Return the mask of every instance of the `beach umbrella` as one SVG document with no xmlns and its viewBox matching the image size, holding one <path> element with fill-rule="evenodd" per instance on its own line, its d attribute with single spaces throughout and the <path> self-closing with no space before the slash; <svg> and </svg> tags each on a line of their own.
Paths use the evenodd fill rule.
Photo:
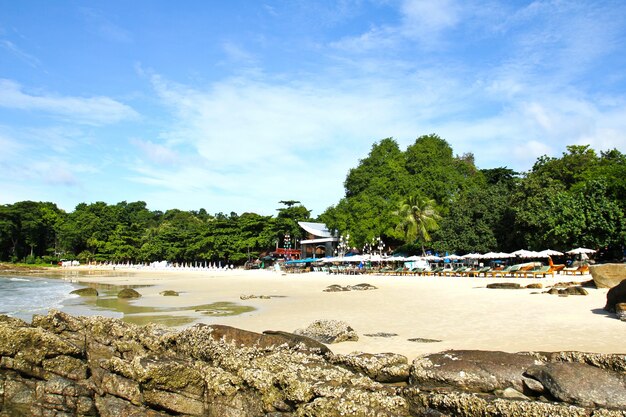
<svg viewBox="0 0 626 417">
<path fill-rule="evenodd" d="M 384 260 L 383 257 L 379 254 L 374 254 L 373 256 L 372 254 L 369 260 L 372 262 L 380 262 Z"/>
<path fill-rule="evenodd" d="M 539 257 L 545 257 L 545 258 L 553 256 L 560 256 L 565 255 L 561 252 L 555 251 L 556 250 L 547 249 L 545 250 L 544 250 L 537 253 L 541 256 Z"/>
<path fill-rule="evenodd" d="M 569 251 L 566 252 L 566 253 L 571 255 L 586 254 L 591 254 L 596 252 L 596 250 L 579 247 L 580 248 L 573 249 Z"/>
<path fill-rule="evenodd" d="M 362 255 L 353 255 L 355 256 L 350 256 L 345 258 L 346 261 L 351 262 L 355 262 L 353 263 L 365 261 L 367 259 Z"/>
<path fill-rule="evenodd" d="M 482 259 L 497 259 L 501 258 L 501 254 L 496 252 L 489 252 L 483 255 L 482 254 Z"/>
<path fill-rule="evenodd" d="M 513 255 L 517 257 L 524 258 L 531 258 L 542 257 L 538 255 L 538 252 L 531 251 L 523 249 L 510 253 L 512 254 L 509 255 Z"/>
<path fill-rule="evenodd" d="M 428 261 L 441 261 L 442 259 L 443 258 L 433 255 L 429 255 L 424 258 L 424 259 Z"/>
<path fill-rule="evenodd" d="M 423 259 L 422 257 L 417 255 L 414 255 L 409 257 L 408 256 L 407 261 L 419 261 Z"/>
<path fill-rule="evenodd" d="M 444 257 L 444 259 L 455 260 L 459 260 L 464 259 L 464 258 L 455 254 L 451 254 L 453 255 L 448 255 Z"/>
<path fill-rule="evenodd" d="M 387 258 L 387 261 L 396 262 L 402 262 L 407 261 L 407 258 L 403 256 L 394 256 Z"/>
<path fill-rule="evenodd" d="M 471 253 L 461 256 L 461 258 L 466 259 L 482 259 L 483 255 L 478 253 Z"/>
</svg>

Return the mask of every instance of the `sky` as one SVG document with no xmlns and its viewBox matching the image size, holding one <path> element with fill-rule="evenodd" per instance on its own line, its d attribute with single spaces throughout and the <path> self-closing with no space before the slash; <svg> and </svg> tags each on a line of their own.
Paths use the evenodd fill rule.
<svg viewBox="0 0 626 417">
<path fill-rule="evenodd" d="M 79 203 L 145 201 L 151 210 L 206 210 L 210 213 L 251 212 L 274 216 L 281 200 L 299 200 L 316 216 L 343 198 L 345 177 L 379 140 L 393 136 L 403 150 L 422 135 L 434 133 L 445 139 L 457 155 L 473 152 L 478 168 L 506 167 L 527 172 L 540 155 L 560 157 L 569 145 L 589 145 L 598 152 L 615 148 L 626 153 L 626 1 L 584 1 L 364 0 L 206 1 L 113 0 L 97 1 L 0 0 L 0 205 L 26 200 L 50 201 L 69 212 Z"/>
</svg>

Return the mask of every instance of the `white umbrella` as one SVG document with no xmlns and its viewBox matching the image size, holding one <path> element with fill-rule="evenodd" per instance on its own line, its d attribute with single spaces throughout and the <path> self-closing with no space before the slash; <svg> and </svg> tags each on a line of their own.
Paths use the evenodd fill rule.
<svg viewBox="0 0 626 417">
<path fill-rule="evenodd" d="M 451 254 L 453 255 L 448 255 L 444 257 L 444 259 L 455 260 L 459 260 L 464 258 L 455 254 Z"/>
<path fill-rule="evenodd" d="M 417 255 L 414 255 L 409 257 L 408 256 L 407 261 L 419 261 L 423 259 L 422 257 Z"/>
<path fill-rule="evenodd" d="M 407 261 L 407 258 L 403 256 L 393 256 L 386 259 L 388 261 L 392 261 L 402 262 Z"/>
<path fill-rule="evenodd" d="M 522 258 L 531 258 L 542 257 L 536 252 L 523 249 L 519 250 L 511 253 L 511 255 Z"/>
<path fill-rule="evenodd" d="M 362 255 L 355 255 L 353 256 L 345 257 L 344 260 L 348 262 L 361 262 L 367 259 Z"/>
<path fill-rule="evenodd" d="M 384 260 L 380 254 L 374 254 L 373 256 L 372 254 L 369 260 L 372 262 L 380 262 Z"/>
<path fill-rule="evenodd" d="M 483 257 L 483 255 L 478 253 L 471 253 L 464 255 L 460 258 L 467 259 L 482 259 Z"/>
<path fill-rule="evenodd" d="M 441 261 L 442 259 L 443 258 L 433 255 L 429 255 L 424 258 L 424 259 L 428 261 Z"/>
<path fill-rule="evenodd" d="M 542 257 L 560 256 L 564 255 L 562 254 L 564 253 L 549 249 L 546 249 L 537 253 Z"/>
<path fill-rule="evenodd" d="M 579 247 L 579 248 L 573 249 L 565 253 L 575 255 L 578 254 L 591 254 L 596 252 L 596 250 Z"/>
</svg>

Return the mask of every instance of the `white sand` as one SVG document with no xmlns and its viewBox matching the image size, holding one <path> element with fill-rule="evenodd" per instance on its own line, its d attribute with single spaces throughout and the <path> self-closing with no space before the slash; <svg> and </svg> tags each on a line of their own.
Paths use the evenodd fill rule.
<svg viewBox="0 0 626 417">
<path fill-rule="evenodd" d="M 339 276 L 316 273 L 285 275 L 268 271 L 235 271 L 222 272 L 116 272 L 119 276 L 102 275 L 80 276 L 80 280 L 125 285 L 131 284 L 153 285 L 137 289 L 144 296 L 132 303 L 144 306 L 165 306 L 180 307 L 227 301 L 258 308 L 253 312 L 231 317 L 216 317 L 198 316 L 198 322 L 223 324 L 258 332 L 269 330 L 291 331 L 305 327 L 317 319 L 343 320 L 355 329 L 360 338 L 358 342 L 346 342 L 329 345 L 336 354 L 356 351 L 401 353 L 411 359 L 420 354 L 452 349 L 481 349 L 513 352 L 534 350 L 541 351 L 571 350 L 606 353 L 626 353 L 624 346 L 626 324 L 603 311 L 607 290 L 588 288 L 589 295 L 562 297 L 546 294 L 531 294 L 542 290 L 509 290 L 484 288 L 489 282 L 518 282 L 525 285 L 531 282 L 542 282 L 545 288 L 555 282 L 589 280 L 590 276 L 561 276 L 539 279 L 367 276 Z M 377 286 L 377 290 L 328 293 L 322 291 L 330 284 L 352 285 L 365 282 Z M 240 295 L 270 295 L 277 298 L 240 300 Z M 167 289 L 181 292 L 180 297 L 164 297 L 158 293 Z M 439 343 L 422 343 L 407 341 L 411 338 L 439 339 Z M 364 336 L 380 332 L 397 333 L 394 337 L 385 338 Z"/>
</svg>

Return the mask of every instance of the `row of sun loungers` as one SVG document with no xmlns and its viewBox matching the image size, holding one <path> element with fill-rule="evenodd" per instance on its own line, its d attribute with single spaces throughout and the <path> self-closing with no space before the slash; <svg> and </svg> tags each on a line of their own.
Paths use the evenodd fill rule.
<svg viewBox="0 0 626 417">
<path fill-rule="evenodd" d="M 489 267 L 474 268 L 470 267 L 463 267 L 452 269 L 445 269 L 441 267 L 430 270 L 419 268 L 410 269 L 405 267 L 401 267 L 393 269 L 387 268 L 376 269 L 339 266 L 333 266 L 325 268 L 319 268 L 318 271 L 325 272 L 336 275 L 341 274 L 353 275 L 370 274 L 393 276 L 420 276 L 475 277 L 509 277 L 534 278 L 552 276 L 553 278 L 556 274 L 575 275 L 582 275 L 590 272 L 587 264 L 577 268 L 555 268 L 555 266 L 535 266 L 532 264 L 521 264 L 508 266 L 502 269 L 493 269 Z"/>
</svg>

